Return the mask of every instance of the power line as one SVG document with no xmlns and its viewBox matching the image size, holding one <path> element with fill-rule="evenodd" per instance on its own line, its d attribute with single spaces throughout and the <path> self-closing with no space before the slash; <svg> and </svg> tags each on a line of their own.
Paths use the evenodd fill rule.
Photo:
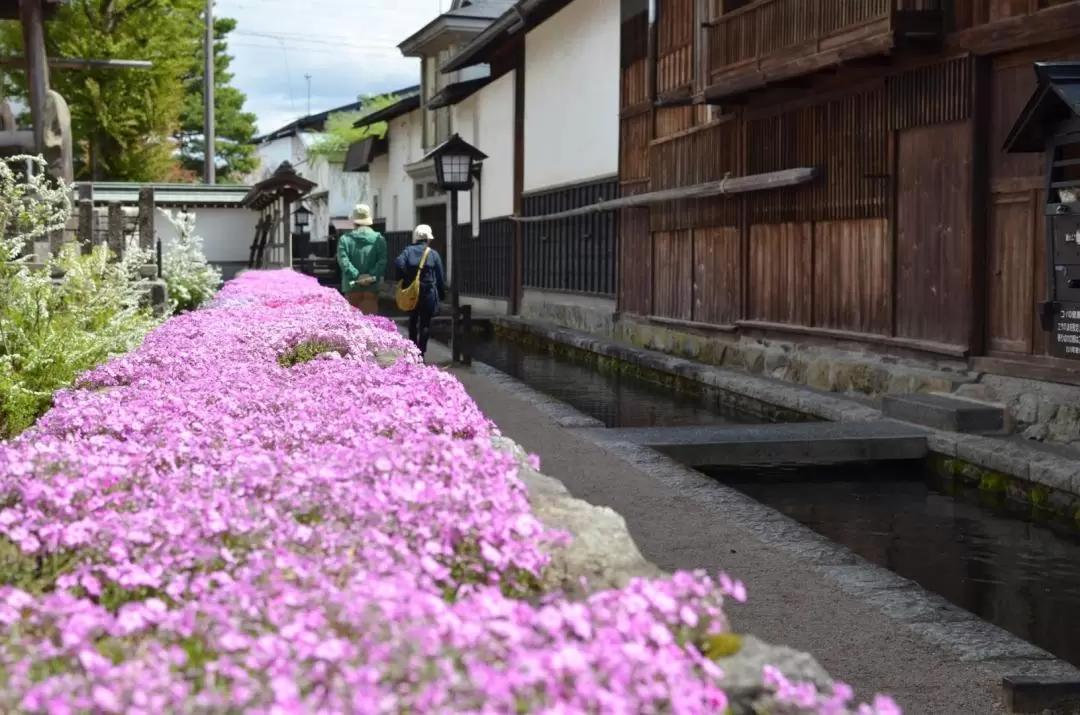
<svg viewBox="0 0 1080 715">
<path fill-rule="evenodd" d="M 291 45 L 292 49 L 302 55 L 315 54 L 321 54 L 341 56 L 359 55 L 374 56 L 399 56 L 397 52 L 391 52 L 383 48 L 355 48 L 333 49 Z M 229 48 L 261 49 L 276 52 L 281 51 L 283 44 L 288 47 L 291 46 L 286 40 L 273 43 L 228 42 Z"/>
<path fill-rule="evenodd" d="M 321 35 L 317 38 L 302 34 L 294 33 L 276 33 L 237 29 L 232 31 L 230 35 L 253 38 L 280 40 L 286 40 L 297 43 L 324 46 L 336 43 L 343 45 L 343 49 L 356 44 L 356 38 L 351 38 L 340 36 Z M 360 42 L 358 46 L 373 47 L 382 47 L 388 49 L 396 49 L 398 43 L 386 37 L 376 37 L 366 36 L 364 42 Z"/>
</svg>

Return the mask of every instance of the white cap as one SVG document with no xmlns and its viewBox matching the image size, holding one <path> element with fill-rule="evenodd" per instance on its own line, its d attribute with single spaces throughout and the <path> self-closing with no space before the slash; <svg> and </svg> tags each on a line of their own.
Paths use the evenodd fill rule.
<svg viewBox="0 0 1080 715">
<path fill-rule="evenodd" d="M 433 232 L 430 226 L 425 224 L 421 224 L 416 226 L 413 232 L 413 243 L 424 242 L 434 240 Z"/>
</svg>

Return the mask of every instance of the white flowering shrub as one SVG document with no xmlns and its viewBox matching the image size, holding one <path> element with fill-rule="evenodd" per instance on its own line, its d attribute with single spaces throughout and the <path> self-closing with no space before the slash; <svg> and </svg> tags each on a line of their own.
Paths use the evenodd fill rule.
<svg viewBox="0 0 1080 715">
<path fill-rule="evenodd" d="M 193 212 L 160 210 L 174 228 L 178 238 L 171 242 L 162 259 L 162 276 L 167 285 L 169 301 L 173 312 L 182 312 L 194 310 L 213 297 L 222 284 L 221 270 L 209 264 L 202 250 L 202 238 L 195 234 L 196 216 Z"/>
<path fill-rule="evenodd" d="M 144 291 L 139 280 L 139 267 L 153 258 L 149 252 L 140 249 L 134 236 L 126 237 L 127 249 L 121 261 L 111 261 L 105 245 L 83 255 L 77 244 L 67 243 L 43 270 L 33 269 L 22 255 L 28 244 L 64 228 L 71 213 L 71 188 L 45 175 L 45 161 L 39 157 L 17 156 L 0 161 L 0 438 L 12 436 L 26 428 L 51 406 L 54 391 L 71 385 L 79 374 L 140 344 L 144 335 L 158 323 L 149 307 L 142 307 Z M 18 170 L 28 162 L 36 168 L 34 176 L 24 178 Z"/>
</svg>

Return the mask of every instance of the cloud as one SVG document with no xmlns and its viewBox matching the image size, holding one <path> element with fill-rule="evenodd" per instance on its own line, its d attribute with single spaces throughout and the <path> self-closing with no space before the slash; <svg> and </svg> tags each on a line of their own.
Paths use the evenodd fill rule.
<svg viewBox="0 0 1080 715">
<path fill-rule="evenodd" d="M 419 61 L 402 57 L 396 45 L 448 8 L 450 0 L 311 0 L 305 3 L 292 0 L 215 0 L 215 15 L 237 19 L 237 27 L 229 42 L 235 86 L 248 95 L 247 109 L 257 115 L 259 133 L 271 131 L 308 113 L 308 83 L 304 75 L 310 75 L 311 112 L 318 112 L 355 101 L 359 95 L 380 93 L 419 83 Z"/>
</svg>

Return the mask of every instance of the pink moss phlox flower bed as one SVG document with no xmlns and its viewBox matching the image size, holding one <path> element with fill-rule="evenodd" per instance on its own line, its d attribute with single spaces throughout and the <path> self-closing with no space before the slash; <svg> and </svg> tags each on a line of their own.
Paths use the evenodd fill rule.
<svg viewBox="0 0 1080 715">
<path fill-rule="evenodd" d="M 338 294 L 290 271 L 247 273 L 225 286 L 208 308 L 170 319 L 133 352 L 89 372 L 30 430 L 0 449 L 0 711 L 36 713 L 576 713 L 722 713 L 727 705 L 719 668 L 696 647 L 727 628 L 721 609 L 724 593 L 744 597 L 739 583 L 688 572 L 571 602 L 555 596 L 532 598 L 548 559 L 544 551 L 568 536 L 548 530 L 533 516 L 513 457 L 490 446 L 498 432 L 451 375 L 426 365 L 390 321 L 354 312 Z M 845 712 L 850 693 L 819 695 L 770 675 L 781 697 L 822 713 Z M 375 356 L 388 351 L 402 356 L 391 367 L 381 367 Z M 895 712 L 881 699 L 859 713 Z"/>
</svg>

